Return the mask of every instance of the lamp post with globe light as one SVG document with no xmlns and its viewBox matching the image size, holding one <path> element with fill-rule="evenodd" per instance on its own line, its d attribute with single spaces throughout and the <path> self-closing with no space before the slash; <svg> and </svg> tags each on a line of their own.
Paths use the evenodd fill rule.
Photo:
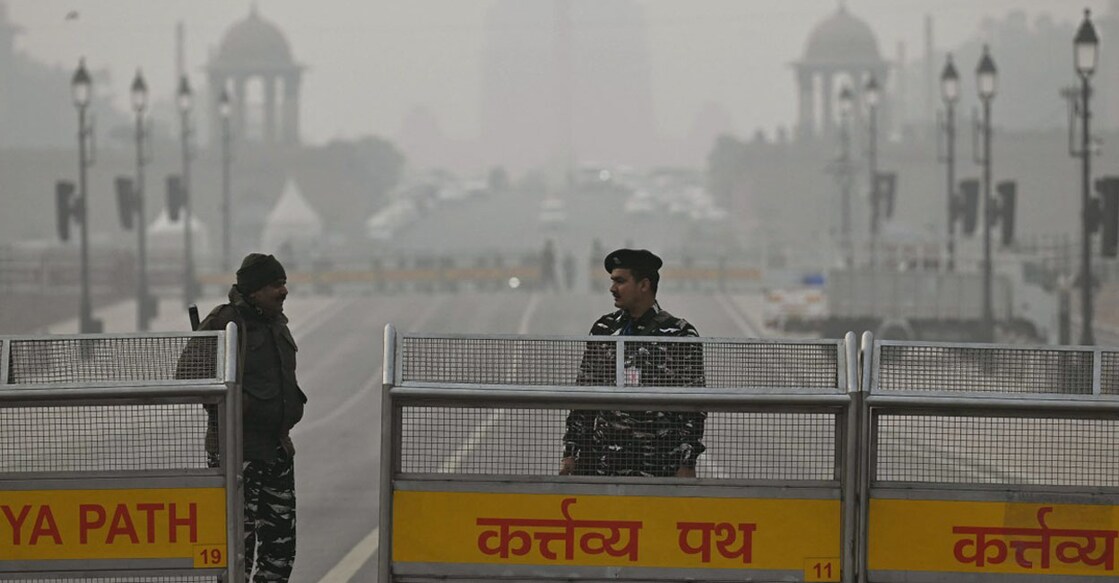
<svg viewBox="0 0 1119 583">
<path fill-rule="evenodd" d="M 992 281 L 991 240 L 990 233 L 993 214 L 991 192 L 991 104 L 997 91 L 997 69 L 989 51 L 989 47 L 985 45 L 976 71 L 978 95 L 982 105 L 982 119 L 980 128 L 983 139 L 982 153 L 976 161 L 983 167 L 983 210 L 982 217 L 983 239 L 983 298 L 982 305 L 983 333 L 988 341 L 993 340 L 994 326 L 994 319 L 992 303 Z"/>
<path fill-rule="evenodd" d="M 1079 149 L 1070 148 L 1072 156 L 1081 158 L 1082 197 L 1082 208 L 1081 216 L 1082 230 L 1081 271 L 1079 282 L 1081 290 L 1082 327 L 1080 341 L 1082 345 L 1094 345 L 1092 284 L 1091 265 L 1091 239 L 1096 219 L 1090 192 L 1091 178 L 1091 157 L 1092 153 L 1089 104 L 1092 90 L 1090 80 L 1097 66 L 1099 41 L 1095 28 L 1090 19 L 1090 10 L 1085 10 L 1084 18 L 1074 38 L 1074 65 L 1081 82 L 1081 88 L 1079 94 L 1080 102 L 1077 114 L 1081 123 L 1081 143 Z"/>
<path fill-rule="evenodd" d="M 82 58 L 72 78 L 71 85 L 73 101 L 78 111 L 79 129 L 78 133 L 79 151 L 79 197 L 72 212 L 80 224 L 80 271 L 79 332 L 84 333 L 100 333 L 102 328 L 101 322 L 93 319 L 90 291 L 88 224 L 88 189 L 87 170 L 94 162 L 92 154 L 88 149 L 93 140 L 93 127 L 87 120 L 88 110 L 92 95 L 92 80 Z"/>
<path fill-rule="evenodd" d="M 232 213 L 230 185 L 231 179 L 231 130 L 230 126 L 232 109 L 227 89 L 223 87 L 219 97 L 218 109 L 221 119 L 222 141 L 222 270 L 228 272 L 231 268 L 231 235 Z"/>
<path fill-rule="evenodd" d="M 131 104 L 135 114 L 136 170 L 136 177 L 133 195 L 137 223 L 138 243 L 137 319 L 137 326 L 139 331 L 148 331 L 150 318 L 154 316 L 153 311 L 154 304 L 150 298 L 147 265 L 145 197 L 145 180 L 144 167 L 148 161 L 145 151 L 146 132 L 144 118 L 148 102 L 148 88 L 140 70 L 137 70 L 131 88 Z"/>
<path fill-rule="evenodd" d="M 191 150 L 190 140 L 192 133 L 189 116 L 193 105 L 193 98 L 188 79 L 184 74 L 180 79 L 177 95 L 177 105 L 180 112 L 181 126 L 182 158 L 182 176 L 181 181 L 184 227 L 184 304 L 188 306 L 195 302 L 196 289 L 192 237 L 192 197 L 190 185 L 190 167 L 193 154 Z"/>
<path fill-rule="evenodd" d="M 868 108 L 868 140 L 868 168 L 870 195 L 869 205 L 871 210 L 870 223 L 870 268 L 875 269 L 877 262 L 877 241 L 879 229 L 879 204 L 877 170 L 877 113 L 880 97 L 880 90 L 876 78 L 871 74 L 866 83 L 864 89 L 864 98 Z"/>
<path fill-rule="evenodd" d="M 943 128 L 946 140 L 946 151 L 944 160 L 947 170 L 947 202 L 948 206 L 947 235 L 947 271 L 955 271 L 955 222 L 957 206 L 955 192 L 955 153 L 956 139 L 955 116 L 955 106 L 959 99 L 959 76 L 953 62 L 951 54 L 948 54 L 940 79 L 942 99 L 945 107 L 945 115 Z"/>
<path fill-rule="evenodd" d="M 854 266 L 853 247 L 851 237 L 851 194 L 852 180 L 851 155 L 850 121 L 853 108 L 853 96 L 849 87 L 844 84 L 839 94 L 840 130 L 840 154 L 838 171 L 841 191 L 841 227 L 840 231 L 842 252 L 844 256 L 845 267 L 850 268 Z"/>
</svg>

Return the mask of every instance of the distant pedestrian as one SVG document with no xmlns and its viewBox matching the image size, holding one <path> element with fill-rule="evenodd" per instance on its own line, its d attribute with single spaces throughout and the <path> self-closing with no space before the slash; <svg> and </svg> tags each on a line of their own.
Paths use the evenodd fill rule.
<svg viewBox="0 0 1119 583">
<path fill-rule="evenodd" d="M 590 291 L 598 291 L 598 287 L 599 283 L 592 274 L 598 273 L 598 268 L 604 256 L 605 252 L 603 244 L 600 239 L 596 237 L 592 242 L 587 273 L 588 277 L 588 282 Z"/>
<path fill-rule="evenodd" d="M 575 409 L 568 414 L 563 445 L 564 451 L 560 474 L 667 477 L 694 477 L 697 458 L 706 450 L 702 441 L 707 413 L 680 411 L 622 411 Z M 647 250 L 619 249 L 609 254 L 603 262 L 612 282 L 610 289 L 617 311 L 601 316 L 592 327 L 589 334 L 599 336 L 656 336 L 695 337 L 699 334 L 693 325 L 662 310 L 656 299 L 661 259 Z M 702 345 L 695 343 L 628 342 L 623 357 L 627 385 L 650 386 L 697 387 L 705 385 Z M 615 386 L 616 342 L 589 342 L 585 348 L 577 380 L 580 385 Z"/>
<path fill-rule="evenodd" d="M 556 254 L 553 242 L 549 239 L 545 244 L 540 256 L 540 267 L 541 289 L 559 289 L 559 284 L 557 274 Z"/>
<path fill-rule="evenodd" d="M 564 282 L 567 290 L 572 291 L 574 287 L 576 274 L 576 260 L 573 254 L 569 252 L 564 255 L 563 266 Z"/>
</svg>

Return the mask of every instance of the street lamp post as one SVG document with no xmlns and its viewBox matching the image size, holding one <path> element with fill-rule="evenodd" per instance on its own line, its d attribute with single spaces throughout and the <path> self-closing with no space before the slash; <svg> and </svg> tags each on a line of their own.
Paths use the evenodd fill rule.
<svg viewBox="0 0 1119 583">
<path fill-rule="evenodd" d="M 88 238 L 88 194 L 87 171 L 94 161 L 87 148 L 92 139 L 93 129 L 87 121 L 87 111 L 92 97 L 92 81 L 82 58 L 73 76 L 71 85 L 73 100 L 78 112 L 79 129 L 78 133 L 79 151 L 79 202 L 75 210 L 80 222 L 80 320 L 79 329 L 81 333 L 97 333 L 101 331 L 100 322 L 93 319 L 90 292 Z"/>
<path fill-rule="evenodd" d="M 231 106 L 230 99 L 227 89 L 223 86 L 219 99 L 219 112 L 222 122 L 222 259 L 222 268 L 224 272 L 229 272 L 231 268 L 231 194 L 230 190 L 231 172 L 231 132 L 230 128 Z"/>
<path fill-rule="evenodd" d="M 1090 193 L 1091 174 L 1090 161 L 1092 153 L 1090 127 L 1090 100 L 1091 90 L 1090 79 L 1097 65 L 1099 39 L 1090 18 L 1090 11 L 1085 9 L 1085 15 L 1074 39 L 1074 62 L 1077 73 L 1081 80 L 1080 96 L 1081 101 L 1079 114 L 1082 125 L 1080 150 L 1072 152 L 1073 156 L 1080 156 L 1082 165 L 1082 239 L 1080 284 L 1081 290 L 1082 325 L 1080 343 L 1084 345 L 1094 345 L 1091 260 L 1090 245 L 1094 222 Z"/>
<path fill-rule="evenodd" d="M 192 156 L 190 144 L 190 138 L 192 133 L 189 116 L 192 106 L 192 94 L 187 76 L 183 75 L 180 80 L 177 96 L 177 103 L 181 116 L 182 166 L 182 173 L 181 184 L 184 209 L 183 217 L 184 221 L 184 304 L 188 306 L 195 303 L 195 280 L 192 237 L 192 197 L 190 185 L 190 167 Z"/>
<path fill-rule="evenodd" d="M 849 87 L 844 85 L 839 94 L 840 118 L 840 145 L 839 174 L 841 190 L 841 245 L 846 268 L 852 268 L 854 263 L 853 248 L 851 237 L 851 191 L 852 183 L 851 160 L 850 118 L 853 107 L 853 97 Z"/>
<path fill-rule="evenodd" d="M 986 336 L 986 340 L 993 340 L 994 322 L 992 303 L 992 269 L 990 232 L 992 215 L 991 180 L 991 103 L 996 93 L 997 85 L 997 71 L 993 60 L 990 55 L 989 47 L 985 45 L 982 56 L 976 70 L 978 94 L 983 106 L 982 127 L 983 151 L 978 161 L 983 166 L 983 212 L 982 216 L 983 238 L 983 332 Z"/>
<path fill-rule="evenodd" d="M 868 166 L 871 216 L 870 221 L 870 268 L 875 269 L 877 261 L 877 241 L 879 229 L 879 202 L 877 178 L 877 110 L 880 97 L 880 90 L 875 78 L 872 74 L 867 81 L 864 90 L 866 103 L 869 109 L 868 114 L 869 118 L 868 131 L 869 136 L 868 155 Z"/>
<path fill-rule="evenodd" d="M 134 197 L 138 237 L 137 329 L 143 331 L 149 330 L 149 320 L 153 316 L 148 282 L 146 241 L 145 186 L 144 166 L 147 162 L 144 143 L 146 135 L 144 124 L 144 115 L 148 100 L 148 88 L 140 70 L 138 69 L 131 88 L 131 104 L 135 112 L 136 170 Z"/>
<path fill-rule="evenodd" d="M 955 178 L 955 147 L 956 143 L 955 116 L 955 105 L 959 98 L 959 75 L 953 63 L 951 54 L 949 54 L 940 79 L 941 83 L 942 97 L 945 107 L 945 115 L 944 128 L 946 140 L 946 156 L 944 160 L 947 168 L 947 202 L 948 206 L 947 235 L 947 270 L 950 272 L 955 270 L 955 255 L 954 226 L 956 213 Z"/>
</svg>

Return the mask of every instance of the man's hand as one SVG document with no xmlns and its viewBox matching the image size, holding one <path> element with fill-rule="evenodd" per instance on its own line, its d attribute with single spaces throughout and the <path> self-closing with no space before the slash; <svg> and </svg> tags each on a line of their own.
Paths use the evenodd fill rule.
<svg viewBox="0 0 1119 583">
<path fill-rule="evenodd" d="M 570 456 L 563 458 L 561 468 L 558 475 L 573 475 L 576 467 L 576 458 Z"/>
<path fill-rule="evenodd" d="M 676 477 L 695 478 L 696 476 L 695 467 L 689 467 L 679 466 L 676 472 Z"/>
</svg>

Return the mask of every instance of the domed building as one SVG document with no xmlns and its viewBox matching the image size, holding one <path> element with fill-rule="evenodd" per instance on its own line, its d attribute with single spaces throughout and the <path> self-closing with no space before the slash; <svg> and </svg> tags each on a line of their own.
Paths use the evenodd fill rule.
<svg viewBox="0 0 1119 583">
<path fill-rule="evenodd" d="M 299 145 L 299 106 L 301 78 L 303 67 L 295 62 L 288 39 L 277 26 L 261 17 L 254 3 L 249 16 L 229 28 L 207 66 L 209 83 L 212 136 L 220 136 L 221 115 L 219 109 L 219 100 L 222 88 L 226 86 L 230 99 L 233 132 L 247 141 L 268 144 Z"/>
<path fill-rule="evenodd" d="M 889 65 L 880 55 L 877 38 L 868 24 L 850 13 L 841 2 L 838 11 L 819 23 L 809 36 L 803 58 L 793 64 L 797 77 L 799 103 L 797 133 L 798 139 L 810 139 L 820 136 L 830 136 L 835 132 L 838 115 L 836 104 L 840 90 L 845 85 L 849 86 L 855 97 L 858 112 L 863 110 L 863 90 L 866 80 L 873 76 L 883 89 L 879 107 L 884 114 L 890 110 L 885 90 Z"/>
</svg>

